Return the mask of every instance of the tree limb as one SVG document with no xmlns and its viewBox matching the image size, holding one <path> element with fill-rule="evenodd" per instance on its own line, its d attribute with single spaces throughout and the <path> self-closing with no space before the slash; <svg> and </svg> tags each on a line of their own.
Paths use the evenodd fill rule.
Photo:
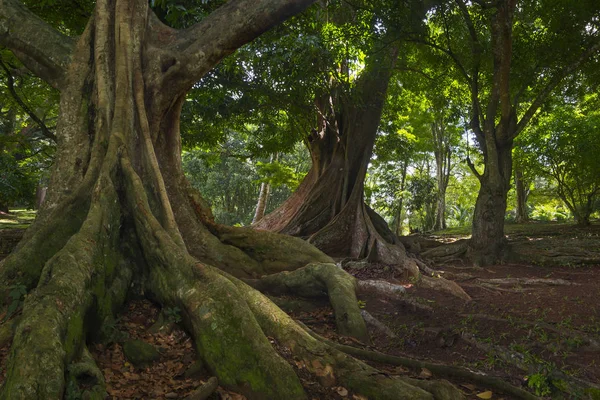
<svg viewBox="0 0 600 400">
<path fill-rule="evenodd" d="M 0 56 L 0 67 L 6 72 L 7 78 L 7 86 L 11 94 L 14 99 L 30 118 L 39 126 L 43 136 L 56 142 L 56 135 L 50 131 L 43 121 L 38 117 L 18 94 L 15 89 L 14 84 L 14 79 L 11 71 L 8 67 L 3 61 Z"/>
<path fill-rule="evenodd" d="M 60 89 L 65 74 L 66 68 L 69 63 L 74 45 L 74 39 L 62 34 L 27 9 L 16 0 L 0 0 L 0 44 L 8 48 L 34 73 L 55 88 Z"/>
<path fill-rule="evenodd" d="M 470 169 L 477 178 L 478 178 L 481 182 L 482 176 L 476 169 L 470 158 L 467 155 L 466 162 Z"/>
<path fill-rule="evenodd" d="M 202 21 L 187 29 L 178 32 L 175 44 L 175 50 L 178 54 L 179 70 L 168 85 L 175 85 L 177 90 L 185 91 L 190 87 L 225 57 L 279 23 L 303 10 L 316 0 L 238 0 L 228 2 L 212 13 Z"/>
<path fill-rule="evenodd" d="M 512 138 L 515 138 L 527 125 L 552 91 L 561 83 L 563 79 L 581 67 L 589 58 L 592 55 L 600 50 L 600 38 L 594 44 L 587 48 L 575 62 L 567 66 L 561 70 L 549 80 L 545 87 L 539 92 L 535 99 L 518 122 Z"/>
</svg>

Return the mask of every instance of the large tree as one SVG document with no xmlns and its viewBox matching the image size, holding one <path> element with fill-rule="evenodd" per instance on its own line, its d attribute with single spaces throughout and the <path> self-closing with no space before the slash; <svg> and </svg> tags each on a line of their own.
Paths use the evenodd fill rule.
<svg viewBox="0 0 600 400">
<path fill-rule="evenodd" d="M 0 291 L 24 287 L 27 291 L 20 320 L 16 321 L 5 382 L 0 392 L 0 399 L 61 399 L 67 379 L 89 378 L 101 375 L 90 359 L 85 345 L 120 306 L 129 290 L 135 290 L 164 305 L 181 308 L 185 325 L 194 340 L 197 354 L 224 386 L 240 391 L 252 399 L 302 399 L 307 398 L 293 368 L 275 351 L 267 336 L 288 350 L 324 383 L 342 385 L 371 399 L 431 398 L 429 391 L 450 390 L 451 398 L 462 397 L 446 384 L 389 377 L 315 339 L 260 293 L 239 279 L 269 275 L 256 284 L 318 294 L 328 291 L 341 333 L 367 340 L 367 333 L 356 303 L 354 279 L 332 264 L 331 259 L 299 238 L 216 225 L 200 196 L 192 190 L 181 171 L 179 117 L 187 90 L 224 57 L 279 22 L 305 8 L 311 0 L 231 0 L 193 26 L 183 30 L 173 29 L 159 21 L 146 0 L 98 0 L 83 32 L 77 37 L 66 36 L 13 0 L 0 0 L 0 44 L 9 48 L 32 71 L 60 91 L 60 113 L 56 133 L 58 148 L 46 202 L 18 248 L 0 264 Z M 77 374 L 86 359 L 87 373 Z M 68 368 L 76 362 L 80 368 Z"/>
<path fill-rule="evenodd" d="M 340 4 L 323 22 L 322 37 L 332 54 L 328 68 L 322 72 L 326 79 L 321 79 L 322 86 L 315 89 L 314 112 L 314 128 L 306 139 L 312 157 L 312 167 L 297 191 L 281 206 L 258 223 L 257 227 L 304 238 L 329 255 L 336 257 L 367 258 L 371 260 L 401 265 L 408 261 L 404 249 L 383 219 L 364 203 L 364 182 L 387 96 L 387 90 L 399 52 L 398 29 L 391 24 L 382 10 L 370 3 L 361 5 Z M 408 15 L 411 2 L 405 2 L 395 9 L 398 14 Z"/>
<path fill-rule="evenodd" d="M 521 0 L 475 1 L 454 0 L 440 5 L 430 17 L 430 37 L 416 40 L 438 51 L 455 66 L 461 80 L 470 92 L 471 102 L 470 125 L 483 156 L 484 167 L 482 172 L 470 163 L 472 172 L 479 179 L 480 189 L 475 208 L 469 250 L 474 261 L 483 265 L 498 261 L 504 247 L 504 220 L 508 192 L 512 175 L 512 152 L 514 140 L 530 122 L 551 93 L 582 68 L 583 63 L 596 58 L 600 50 L 599 22 L 600 10 L 598 2 L 590 0 L 575 3 L 570 1 Z"/>
</svg>

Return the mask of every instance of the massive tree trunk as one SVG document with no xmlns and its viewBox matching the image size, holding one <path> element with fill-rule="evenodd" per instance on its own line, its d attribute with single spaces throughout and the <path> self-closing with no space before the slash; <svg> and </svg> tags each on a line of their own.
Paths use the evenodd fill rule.
<svg viewBox="0 0 600 400">
<path fill-rule="evenodd" d="M 361 74 L 352 93 L 331 93 L 317 100 L 318 116 L 318 129 L 312 131 L 307 139 L 312 157 L 312 167 L 297 191 L 279 208 L 262 219 L 255 227 L 287 234 L 304 238 L 332 257 L 367 258 L 371 260 L 402 265 L 406 260 L 405 250 L 387 226 L 384 220 L 364 203 L 364 182 L 386 96 L 387 88 L 397 53 L 396 48 L 377 52 L 369 58 L 365 69 Z"/>
<path fill-rule="evenodd" d="M 470 254 L 474 262 L 479 265 L 487 265 L 495 263 L 500 259 L 506 240 L 504 236 L 504 223 L 507 201 L 507 194 L 510 187 L 512 155 L 510 144 L 498 149 L 491 156 L 497 158 L 496 162 L 487 162 L 484 175 L 478 175 L 480 183 L 480 188 L 476 202 L 473 219 L 472 230 L 472 236 L 470 240 Z"/>
<path fill-rule="evenodd" d="M 0 399 L 60 399 L 71 376 L 71 363 L 90 362 L 86 345 L 122 305 L 129 290 L 136 290 L 164 306 L 180 307 L 185 326 L 193 338 L 198 355 L 223 386 L 242 392 L 250 399 L 306 399 L 306 395 L 292 367 L 275 351 L 267 337 L 271 337 L 305 364 L 308 371 L 331 384 L 338 384 L 374 399 L 431 398 L 430 394 L 408 379 L 391 378 L 317 340 L 258 292 L 239 279 L 270 275 L 266 284 L 252 280 L 256 286 L 283 285 L 293 291 L 299 281 L 312 294 L 328 293 L 340 332 L 367 342 L 368 336 L 356 302 L 354 279 L 331 263 L 331 259 L 299 238 L 216 225 L 198 193 L 194 192 L 181 171 L 179 117 L 186 90 L 223 57 L 281 20 L 301 10 L 310 0 L 240 0 L 227 3 L 200 23 L 184 31 L 176 31 L 160 23 L 144 0 L 97 0 L 94 14 L 82 35 L 75 41 L 61 35 L 13 0 L 0 0 L 0 42 L 12 49 L 30 69 L 61 90 L 61 111 L 57 131 L 58 151 L 46 200 L 36 221 L 15 251 L 0 264 L 0 307 L 6 306 L 5 295 L 12 286 L 23 286 L 28 290 L 21 317 L 15 328 L 5 382 L 0 391 Z M 434 392 L 445 386 L 441 384 L 427 387 Z"/>
</svg>

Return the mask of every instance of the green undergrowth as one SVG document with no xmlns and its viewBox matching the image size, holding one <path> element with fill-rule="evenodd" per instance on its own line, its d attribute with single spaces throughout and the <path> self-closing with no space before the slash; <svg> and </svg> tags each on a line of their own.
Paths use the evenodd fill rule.
<svg viewBox="0 0 600 400">
<path fill-rule="evenodd" d="M 36 216 L 37 210 L 15 209 L 11 209 L 9 214 L 0 214 L 0 229 L 24 229 L 28 227 L 34 220 Z"/>
</svg>

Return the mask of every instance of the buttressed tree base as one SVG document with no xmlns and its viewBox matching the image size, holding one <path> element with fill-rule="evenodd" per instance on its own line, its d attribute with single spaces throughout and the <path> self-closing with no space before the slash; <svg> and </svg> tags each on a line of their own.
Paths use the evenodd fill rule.
<svg viewBox="0 0 600 400">
<path fill-rule="evenodd" d="M 0 264 L 0 288 L 4 294 L 13 286 L 25 286 L 28 292 L 12 341 L 6 380 L 0 391 L 0 399 L 61 399 L 75 363 L 95 368 L 86 347 L 99 327 L 111 320 L 132 288 L 164 306 L 181 308 L 185 327 L 193 337 L 197 353 L 223 386 L 240 392 L 252 399 L 303 399 L 307 397 L 292 367 L 275 351 L 266 336 L 274 338 L 326 385 L 340 384 L 371 399 L 397 399 L 462 398 L 460 392 L 446 382 L 429 382 L 390 377 L 316 339 L 259 292 L 241 280 L 268 275 L 273 283 L 290 282 L 289 287 L 311 287 L 327 293 L 334 308 L 340 333 L 369 340 L 357 306 L 354 279 L 331 263 L 332 259 L 301 239 L 265 232 L 219 226 L 213 222 L 209 209 L 185 180 L 180 164 L 179 115 L 186 91 L 225 56 L 279 22 L 309 6 L 311 0 L 248 0 L 230 1 L 195 26 L 179 32 L 161 23 L 144 0 L 97 0 L 94 13 L 81 37 L 65 37 L 14 0 L 0 0 L 0 43 L 11 49 L 30 70 L 61 91 L 61 110 L 57 128 L 58 150 L 45 207 L 16 250 Z M 102 388 L 94 394 L 102 399 Z"/>
</svg>

